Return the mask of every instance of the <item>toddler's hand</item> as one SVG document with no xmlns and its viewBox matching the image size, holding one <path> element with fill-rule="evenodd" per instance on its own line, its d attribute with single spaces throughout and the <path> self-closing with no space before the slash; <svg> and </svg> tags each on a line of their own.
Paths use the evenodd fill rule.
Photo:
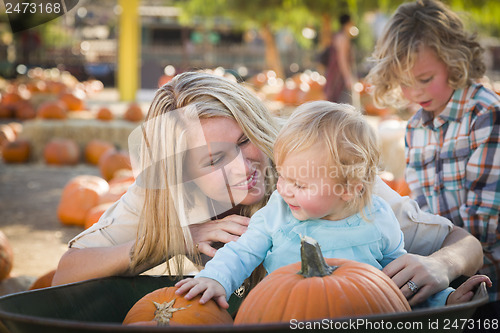
<svg viewBox="0 0 500 333">
<path fill-rule="evenodd" d="M 484 275 L 474 275 L 467 280 L 462 284 L 453 292 L 449 296 L 446 303 L 447 305 L 458 304 L 467 302 L 471 300 L 474 294 L 474 289 L 479 286 L 480 282 L 486 282 L 487 287 L 491 287 L 492 283 L 488 276 Z"/>
<path fill-rule="evenodd" d="M 175 285 L 178 289 L 175 294 L 181 295 L 185 293 L 187 294 L 183 297 L 189 300 L 198 295 L 202 294 L 199 303 L 204 304 L 212 298 L 221 308 L 227 309 L 229 305 L 226 300 L 226 293 L 224 287 L 220 283 L 215 280 L 208 278 L 201 277 L 199 278 L 190 278 L 184 279 L 176 283 Z"/>
</svg>

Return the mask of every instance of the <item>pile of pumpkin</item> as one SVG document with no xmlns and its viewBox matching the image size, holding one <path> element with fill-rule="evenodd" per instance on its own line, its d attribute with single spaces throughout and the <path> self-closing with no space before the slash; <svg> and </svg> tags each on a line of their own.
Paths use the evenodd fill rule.
<svg viewBox="0 0 500 333">
<path fill-rule="evenodd" d="M 22 122 L 36 118 L 50 121 L 64 120 L 87 109 L 85 101 L 86 97 L 103 89 L 102 82 L 95 80 L 80 82 L 68 72 L 61 72 L 57 69 L 47 69 L 35 68 L 28 71 L 27 75 L 21 76 L 12 81 L 0 80 L 0 120 L 16 120 L 0 126 L 0 149 L 3 159 L 6 163 L 23 163 L 29 161 L 31 152 L 29 141 L 18 136 L 22 129 Z M 143 121 L 144 113 L 141 107 L 133 101 L 126 107 L 121 119 L 132 122 Z M 115 119 L 116 115 L 107 106 L 102 106 L 92 111 L 91 116 L 100 121 L 109 121 Z M 47 163 L 58 164 L 50 162 L 46 159 Z M 52 147 L 46 149 L 53 151 Z"/>
<path fill-rule="evenodd" d="M 212 300 L 203 305 L 199 303 L 200 296 L 188 300 L 175 294 L 177 287 L 167 287 L 156 290 L 144 296 L 129 310 L 123 322 L 124 325 L 137 325 L 158 326 L 177 325 L 245 325 L 269 323 L 285 323 L 289 326 L 290 320 L 305 321 L 365 316 L 374 314 L 404 312 L 411 310 L 407 300 L 392 280 L 379 270 L 370 265 L 343 259 L 327 259 L 323 258 L 319 245 L 314 239 L 304 236 L 301 243 L 301 261 L 278 269 L 267 276 L 253 289 L 243 301 L 236 314 L 234 321 L 228 311 L 221 308 Z"/>
<path fill-rule="evenodd" d="M 100 176 L 90 175 L 80 175 L 73 178 L 66 184 L 63 190 L 57 211 L 58 218 L 63 225 L 75 225 L 87 228 L 94 224 L 98 220 L 105 210 L 120 198 L 134 181 L 131 164 L 128 152 L 118 149 L 112 144 L 101 140 L 95 139 L 88 142 L 85 148 L 85 160 L 89 163 L 97 166 L 100 172 Z M 61 160 L 59 155 L 61 150 L 54 146 L 52 154 L 55 160 Z M 54 143 L 64 143 L 64 141 L 51 142 Z M 79 148 L 75 145 L 74 149 Z"/>
</svg>

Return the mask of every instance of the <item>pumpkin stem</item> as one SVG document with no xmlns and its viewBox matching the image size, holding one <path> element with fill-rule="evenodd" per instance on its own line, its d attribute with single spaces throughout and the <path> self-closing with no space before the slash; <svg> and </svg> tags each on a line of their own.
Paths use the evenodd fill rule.
<svg viewBox="0 0 500 333">
<path fill-rule="evenodd" d="M 310 237 L 306 236 L 301 236 L 301 262 L 302 264 L 301 269 L 298 273 L 306 278 L 315 277 L 320 277 L 324 276 L 331 275 L 338 266 L 329 266 L 326 262 L 323 256 L 318 242 L 314 239 Z"/>
<path fill-rule="evenodd" d="M 155 313 L 155 317 L 152 319 L 158 323 L 158 326 L 169 326 L 169 322 L 172 317 L 174 312 L 185 309 L 191 306 L 191 304 L 187 305 L 186 307 L 176 308 L 173 307 L 174 303 L 176 299 L 175 298 L 169 302 L 159 303 L 153 301 L 154 304 L 156 308 Z"/>
</svg>

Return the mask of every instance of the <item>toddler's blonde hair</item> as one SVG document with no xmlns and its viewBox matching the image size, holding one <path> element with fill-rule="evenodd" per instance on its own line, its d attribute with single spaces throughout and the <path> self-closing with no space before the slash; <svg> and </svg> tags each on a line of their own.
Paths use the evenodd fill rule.
<svg viewBox="0 0 500 333">
<path fill-rule="evenodd" d="M 280 166 L 289 154 L 305 151 L 318 143 L 324 144 L 326 150 L 323 155 L 331 168 L 335 168 L 336 172 L 330 172 L 325 175 L 335 178 L 335 182 L 347 187 L 348 191 L 360 183 L 362 190 L 348 203 L 348 207 L 358 212 L 362 212 L 363 208 L 371 203 L 371 197 L 373 193 L 373 188 L 379 165 L 380 153 L 376 135 L 373 129 L 358 110 L 349 104 L 338 104 L 326 101 L 315 101 L 303 104 L 294 111 L 279 133 L 274 146 L 274 153 L 276 165 Z"/>
<path fill-rule="evenodd" d="M 417 0 L 417 1 L 400 5 L 385 27 L 383 34 L 378 41 L 371 59 L 375 64 L 368 75 L 368 82 L 372 85 L 374 100 L 378 106 L 402 106 L 406 104 L 400 88 L 401 84 L 412 85 L 416 79 L 411 76 L 411 70 L 415 62 L 416 55 L 422 45 L 429 46 L 446 65 L 448 69 L 448 85 L 454 89 L 462 88 L 484 75 L 485 65 L 482 56 L 484 50 L 476 40 L 476 35 L 466 31 L 460 17 L 448 7 L 439 1 L 433 0 Z"/>
</svg>

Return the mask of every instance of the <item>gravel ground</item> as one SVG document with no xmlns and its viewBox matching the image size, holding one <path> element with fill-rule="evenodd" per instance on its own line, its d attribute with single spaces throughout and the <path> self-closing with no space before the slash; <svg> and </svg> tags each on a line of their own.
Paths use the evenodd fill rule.
<svg viewBox="0 0 500 333">
<path fill-rule="evenodd" d="M 0 285 L 0 295 L 25 289 L 34 279 L 57 267 L 59 259 L 66 249 L 68 240 L 84 229 L 79 227 L 65 226 L 58 221 L 56 212 L 62 190 L 65 184 L 72 178 L 81 174 L 99 175 L 98 169 L 94 166 L 82 164 L 71 167 L 62 167 L 50 166 L 40 163 L 35 163 L 19 165 L 8 165 L 0 162 L 0 228 L 6 235 L 13 249 L 14 257 L 14 264 L 11 274 L 12 278 L 3 281 Z"/>
</svg>

